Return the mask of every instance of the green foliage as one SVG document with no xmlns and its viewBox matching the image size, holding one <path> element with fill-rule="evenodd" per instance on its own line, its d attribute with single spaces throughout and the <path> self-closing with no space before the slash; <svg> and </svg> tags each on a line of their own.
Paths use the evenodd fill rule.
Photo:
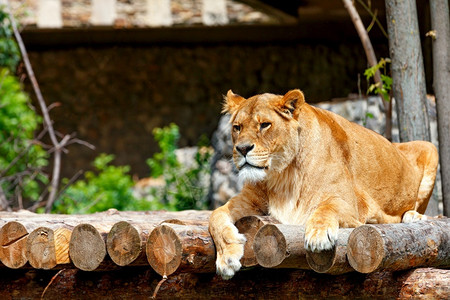
<svg viewBox="0 0 450 300">
<path fill-rule="evenodd" d="M 168 127 L 160 128 L 155 128 L 153 131 L 154 139 L 158 142 L 161 152 L 154 154 L 153 157 L 148 159 L 147 162 L 151 170 L 151 176 L 155 178 L 162 176 L 168 169 L 174 169 L 179 168 L 179 164 L 176 155 L 175 151 L 180 137 L 178 126 L 172 123 Z"/>
<path fill-rule="evenodd" d="M 209 172 L 209 163 L 211 156 L 211 152 L 206 146 L 208 143 L 207 138 L 203 137 L 198 146 L 198 150 L 195 154 L 193 166 L 183 166 L 178 160 L 176 154 L 177 144 L 180 137 L 178 125 L 170 124 L 169 126 L 155 129 L 153 133 L 156 141 L 158 142 L 161 152 L 157 153 L 151 158 L 146 161 L 151 170 L 151 176 L 154 178 L 163 177 L 166 186 L 160 191 L 152 191 L 153 194 L 161 198 L 166 208 L 172 210 L 197 209 L 206 209 L 206 200 L 208 188 L 206 184 L 202 181 Z"/>
<path fill-rule="evenodd" d="M 41 119 L 31 107 L 28 95 L 22 91 L 21 86 L 16 77 L 9 75 L 8 69 L 0 69 L 0 178 L 0 184 L 8 199 L 16 192 L 18 187 L 22 192 L 23 197 L 35 202 L 40 194 L 40 187 L 39 182 L 44 183 L 48 182 L 47 178 L 41 172 L 41 168 L 47 166 L 48 162 L 48 156 L 46 152 L 39 144 L 34 142 L 34 133 L 42 121 Z"/>
<path fill-rule="evenodd" d="M 392 61 L 388 58 L 381 58 L 380 62 L 376 65 L 365 70 L 364 74 L 368 82 L 373 78 L 378 70 L 383 71 L 380 75 L 382 83 L 382 85 L 375 83 L 370 84 L 367 92 L 370 93 L 381 94 L 385 101 L 390 101 L 390 92 L 392 88 L 392 79 L 390 76 L 386 75 L 387 71 L 387 64 Z"/>
<path fill-rule="evenodd" d="M 64 193 L 57 200 L 54 205 L 52 212 L 72 214 L 77 213 L 91 213 L 106 210 L 110 208 L 115 208 L 119 210 L 152 210 L 163 208 L 159 203 L 135 198 L 132 193 L 132 189 L 134 182 L 129 174 L 130 166 L 118 166 L 110 165 L 115 156 L 111 155 L 101 154 L 94 160 L 93 165 L 96 170 L 86 172 L 84 180 L 77 180 L 74 184 L 70 185 Z M 63 179 L 64 183 L 67 183 L 68 179 Z"/>
<path fill-rule="evenodd" d="M 158 128 L 154 130 L 154 136 L 158 143 L 161 151 L 146 161 L 151 168 L 152 177 L 162 179 L 163 185 L 151 186 L 145 191 L 145 195 L 134 192 L 134 183 L 129 173 L 130 166 L 118 166 L 110 165 L 115 156 L 102 154 L 93 161 L 94 171 L 89 171 L 85 173 L 84 179 L 78 180 L 67 188 L 55 202 L 52 212 L 72 214 L 77 213 L 90 213 L 115 208 L 119 210 L 153 210 L 164 209 L 168 210 L 201 209 L 206 208 L 206 199 L 208 187 L 202 180 L 209 171 L 209 162 L 211 155 L 208 147 L 200 147 L 195 156 L 195 161 L 192 167 L 183 166 L 177 159 L 176 153 L 178 140 L 180 136 L 178 127 L 174 124 L 164 128 Z M 201 145 L 207 144 L 207 139 L 202 138 Z M 62 183 L 68 183 L 68 179 L 64 179 Z"/>
<path fill-rule="evenodd" d="M 9 21 L 9 15 L 4 11 L 4 6 L 0 5 L 0 67 L 8 68 L 11 72 L 15 72 L 17 66 L 21 58 L 20 53 L 18 46 L 13 37 L 13 31 Z"/>
</svg>

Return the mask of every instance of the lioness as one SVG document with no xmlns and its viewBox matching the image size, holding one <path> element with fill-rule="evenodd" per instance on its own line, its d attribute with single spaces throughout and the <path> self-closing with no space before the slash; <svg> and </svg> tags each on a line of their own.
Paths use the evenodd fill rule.
<svg viewBox="0 0 450 300">
<path fill-rule="evenodd" d="M 229 279 L 240 269 L 245 239 L 233 224 L 243 216 L 269 214 L 283 223 L 305 225 L 305 247 L 311 251 L 320 251 L 332 248 L 336 241 L 339 227 L 356 227 L 366 223 L 382 223 L 409 222 L 422 219 L 434 186 L 438 160 L 437 150 L 432 143 L 421 141 L 402 143 L 391 143 L 379 134 L 351 122 L 331 112 L 308 105 L 301 90 L 292 90 L 283 96 L 270 94 L 257 95 L 247 99 L 235 94 L 230 90 L 225 98 L 224 112 L 231 114 L 232 138 L 234 144 L 233 159 L 241 178 L 245 181 L 243 190 L 223 206 L 215 210 L 210 217 L 209 228 L 217 249 L 216 269 L 224 279 Z"/>
</svg>

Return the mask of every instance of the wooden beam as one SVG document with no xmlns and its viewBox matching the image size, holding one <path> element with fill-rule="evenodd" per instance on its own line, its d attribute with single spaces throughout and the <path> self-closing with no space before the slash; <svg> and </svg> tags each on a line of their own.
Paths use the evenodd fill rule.
<svg viewBox="0 0 450 300">
<path fill-rule="evenodd" d="M 450 299 L 449 282 L 450 270 L 426 268 L 394 273 L 386 272 L 377 272 L 369 274 L 352 273 L 338 276 L 317 273 L 301 270 L 268 270 L 255 268 L 248 271 L 238 273 L 233 279 L 225 281 L 215 274 L 204 274 L 184 273 L 171 275 L 162 283 L 156 295 L 156 299 L 239 299 L 243 298 L 266 299 L 316 299 L 320 298 L 379 299 Z M 0 295 L 2 299 L 127 299 L 150 299 L 162 277 L 147 268 L 125 268 L 114 272 L 85 272 L 74 269 L 65 269 L 61 271 L 10 270 L 0 269 Z"/>
</svg>

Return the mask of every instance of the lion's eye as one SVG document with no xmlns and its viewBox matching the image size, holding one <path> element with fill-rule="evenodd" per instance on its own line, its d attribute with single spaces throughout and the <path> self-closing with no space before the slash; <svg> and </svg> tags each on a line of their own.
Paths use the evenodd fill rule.
<svg viewBox="0 0 450 300">
<path fill-rule="evenodd" d="M 272 124 L 268 122 L 264 122 L 260 124 L 260 128 L 263 129 L 269 128 L 271 125 Z"/>
<path fill-rule="evenodd" d="M 239 132 L 241 130 L 241 126 L 239 125 L 233 125 L 233 130 L 237 132 Z"/>
</svg>

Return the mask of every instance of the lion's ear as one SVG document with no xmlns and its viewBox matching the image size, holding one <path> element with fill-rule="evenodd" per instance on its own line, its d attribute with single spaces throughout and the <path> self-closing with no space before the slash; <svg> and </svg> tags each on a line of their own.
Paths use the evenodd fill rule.
<svg viewBox="0 0 450 300">
<path fill-rule="evenodd" d="M 304 96 L 303 92 L 298 89 L 296 89 L 288 92 L 284 95 L 280 102 L 280 105 L 282 109 L 288 113 L 290 113 L 294 119 L 297 119 L 299 114 L 300 108 L 305 102 Z"/>
<path fill-rule="evenodd" d="M 222 111 L 222 113 L 228 113 L 232 114 L 239 106 L 244 100 L 245 102 L 245 98 L 233 93 L 232 90 L 229 90 L 226 96 L 224 96 L 224 103 Z"/>
</svg>

